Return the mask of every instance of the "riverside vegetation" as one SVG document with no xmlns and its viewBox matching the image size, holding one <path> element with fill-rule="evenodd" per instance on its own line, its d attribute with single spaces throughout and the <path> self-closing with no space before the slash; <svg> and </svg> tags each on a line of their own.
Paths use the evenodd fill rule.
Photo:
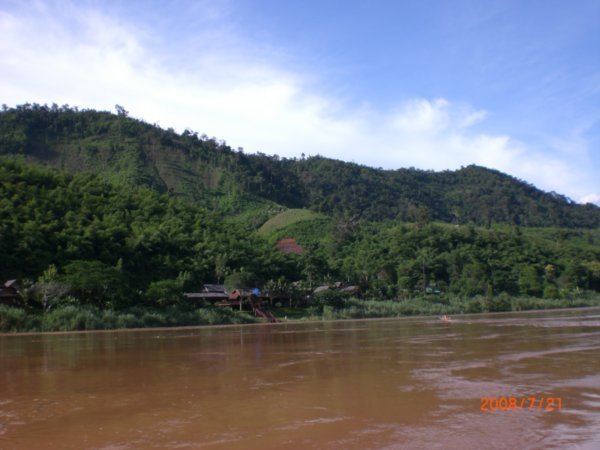
<svg viewBox="0 0 600 450">
<path fill-rule="evenodd" d="M 579 205 L 555 193 L 545 193 L 507 175 L 475 166 L 438 173 L 408 169 L 385 171 L 318 157 L 289 159 L 231 150 L 224 142 L 189 131 L 179 134 L 130 118 L 120 106 L 117 115 L 58 106 L 24 105 L 0 111 L 0 281 L 19 278 L 21 299 L 18 306 L 0 305 L 0 331 L 66 330 L 256 322 L 250 314 L 191 302 L 181 295 L 209 283 L 224 283 L 232 287 L 263 287 L 272 294 L 274 315 L 296 318 L 346 318 L 520 310 L 600 304 L 600 207 Z M 359 288 L 352 297 L 332 288 L 306 300 L 313 287 L 338 281 Z M 285 254 L 274 247 L 282 238 L 294 238 L 305 250 L 300 254 Z"/>
</svg>

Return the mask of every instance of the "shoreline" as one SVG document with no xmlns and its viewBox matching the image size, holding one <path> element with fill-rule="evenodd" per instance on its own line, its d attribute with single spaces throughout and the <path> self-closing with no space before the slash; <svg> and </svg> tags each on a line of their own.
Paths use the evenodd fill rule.
<svg viewBox="0 0 600 450">
<path fill-rule="evenodd" d="M 246 323 L 234 324 L 216 324 L 146 327 L 81 330 L 65 331 L 36 331 L 14 332 L 0 332 L 0 338 L 5 337 L 37 336 L 42 335 L 52 335 L 57 336 L 62 335 L 98 333 L 145 332 L 214 329 L 265 326 L 278 326 L 294 324 L 311 323 L 320 323 L 397 320 L 435 318 L 439 314 L 421 314 L 419 315 L 412 315 L 377 317 L 351 318 L 327 319 L 321 318 L 291 319 L 275 323 L 267 322 Z M 461 313 L 451 314 L 450 316 L 465 318 L 474 317 L 480 317 L 486 315 L 496 316 L 500 315 L 517 314 L 519 315 L 541 313 L 555 311 L 576 311 L 600 309 L 600 306 L 576 306 L 563 308 L 559 307 L 553 308 L 535 309 L 516 311 L 481 312 L 477 313 Z"/>
</svg>

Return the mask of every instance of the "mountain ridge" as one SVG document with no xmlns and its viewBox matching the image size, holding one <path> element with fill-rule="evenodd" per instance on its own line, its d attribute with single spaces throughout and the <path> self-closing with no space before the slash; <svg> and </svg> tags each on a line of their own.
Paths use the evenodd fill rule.
<svg viewBox="0 0 600 450">
<path fill-rule="evenodd" d="M 404 168 L 387 170 L 316 156 L 298 159 L 247 153 L 231 149 L 225 142 L 187 130 L 180 134 L 132 118 L 121 108 L 118 114 L 92 110 L 81 110 L 69 106 L 25 104 L 14 108 L 4 108 L 0 113 L 0 155 L 21 156 L 26 160 L 73 172 L 90 171 L 114 182 L 144 186 L 188 200 L 226 215 L 235 215 L 251 209 L 265 211 L 277 204 L 285 208 L 303 208 L 336 216 L 353 217 L 370 221 L 395 220 L 415 222 L 432 220 L 450 223 L 484 225 L 499 223 L 529 226 L 553 226 L 573 228 L 592 228 L 600 226 L 600 207 L 591 204 L 579 205 L 561 194 L 544 192 L 530 184 L 496 170 L 472 165 L 453 171 L 438 172 Z M 259 214 L 266 222 L 267 212 Z"/>
</svg>

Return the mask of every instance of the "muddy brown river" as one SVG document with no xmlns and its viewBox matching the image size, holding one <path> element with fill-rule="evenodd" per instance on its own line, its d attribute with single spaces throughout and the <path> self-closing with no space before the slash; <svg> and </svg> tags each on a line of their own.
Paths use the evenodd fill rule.
<svg viewBox="0 0 600 450">
<path fill-rule="evenodd" d="M 600 449 L 600 308 L 545 312 L 458 316 L 445 323 L 436 317 L 182 329 L 0 336 L 0 449 L 295 449 L 407 449 L 554 448 Z"/>
</svg>

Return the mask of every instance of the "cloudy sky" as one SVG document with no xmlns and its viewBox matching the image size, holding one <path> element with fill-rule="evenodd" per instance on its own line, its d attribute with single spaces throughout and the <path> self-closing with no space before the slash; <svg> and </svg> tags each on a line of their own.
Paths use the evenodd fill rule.
<svg viewBox="0 0 600 450">
<path fill-rule="evenodd" d="M 289 157 L 317 154 L 386 169 L 405 167 L 439 170 L 454 169 L 474 163 L 506 172 L 548 191 L 556 191 L 577 201 L 600 202 L 600 0 L 367 0 L 211 0 L 136 1 L 0 0 L 0 102 L 12 106 L 26 102 L 53 103 L 113 111 L 116 103 L 124 106 L 133 117 L 182 131 L 186 128 L 225 140 L 231 147 Z"/>
</svg>

